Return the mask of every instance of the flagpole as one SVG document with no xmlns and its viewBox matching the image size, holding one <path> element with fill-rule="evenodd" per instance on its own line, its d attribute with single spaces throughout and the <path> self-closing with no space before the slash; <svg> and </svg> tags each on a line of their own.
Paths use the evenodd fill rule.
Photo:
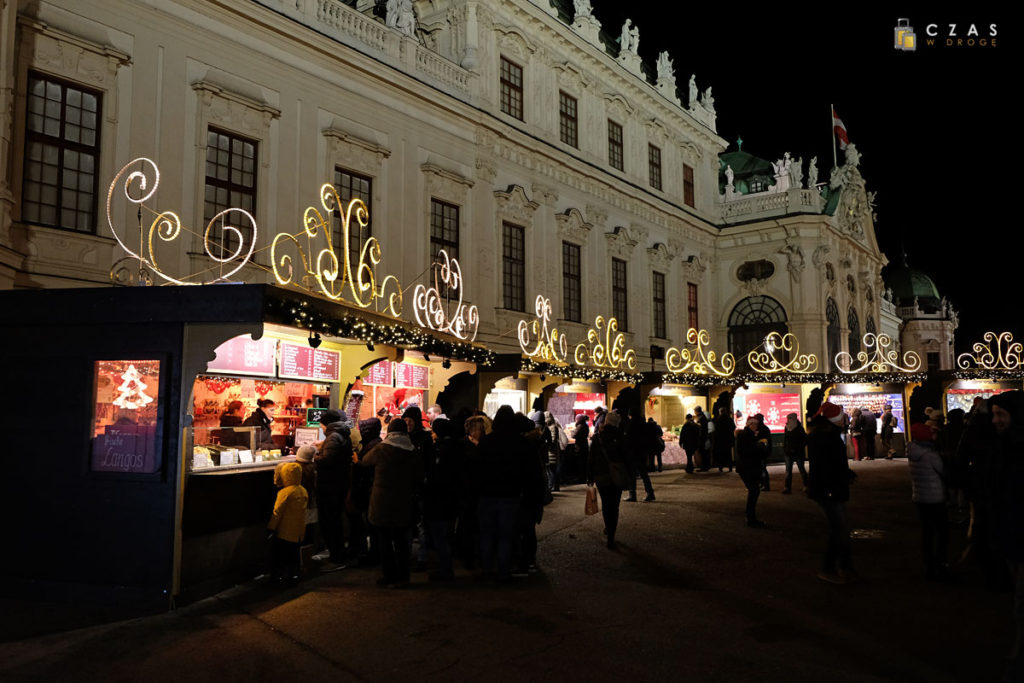
<svg viewBox="0 0 1024 683">
<path fill-rule="evenodd" d="M 834 104 L 830 104 L 830 112 L 832 129 L 831 130 L 833 145 L 833 166 L 837 168 L 837 153 L 836 149 L 835 128 L 835 119 Z"/>
</svg>

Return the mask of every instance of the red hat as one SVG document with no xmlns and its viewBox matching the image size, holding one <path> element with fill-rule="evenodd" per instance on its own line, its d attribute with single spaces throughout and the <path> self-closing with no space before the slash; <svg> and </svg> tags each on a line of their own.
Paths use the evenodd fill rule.
<svg viewBox="0 0 1024 683">
<path fill-rule="evenodd" d="M 835 404 L 828 402 L 824 402 L 815 415 L 815 417 L 821 416 L 836 424 L 841 424 L 842 420 L 843 412 L 841 407 Z"/>
<path fill-rule="evenodd" d="M 911 436 L 913 441 L 930 441 L 934 439 L 934 431 L 932 427 L 924 423 L 916 423 L 911 426 Z"/>
</svg>

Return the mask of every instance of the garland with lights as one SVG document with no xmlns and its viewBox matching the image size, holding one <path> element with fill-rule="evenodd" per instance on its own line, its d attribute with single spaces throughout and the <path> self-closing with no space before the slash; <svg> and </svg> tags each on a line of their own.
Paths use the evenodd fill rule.
<svg viewBox="0 0 1024 683">
<path fill-rule="evenodd" d="M 347 313 L 336 315 L 326 314 L 311 307 L 307 301 L 289 301 L 270 299 L 266 305 L 268 316 L 284 324 L 337 337 L 356 340 L 372 344 L 378 343 L 392 346 L 409 348 L 448 359 L 470 362 L 480 365 L 492 365 L 497 355 L 492 351 L 468 342 L 447 341 L 405 325 L 398 321 L 391 323 L 379 323 Z"/>
<path fill-rule="evenodd" d="M 635 385 L 642 383 L 644 378 L 642 374 L 617 370 L 564 365 L 534 361 L 530 359 L 523 359 L 520 366 L 520 372 L 536 373 L 550 376 L 601 382 L 610 381 L 624 382 Z"/>
<path fill-rule="evenodd" d="M 997 381 L 1006 380 L 1017 381 L 1024 380 L 1024 368 L 1021 369 L 1009 370 L 1002 369 L 998 370 L 954 370 L 952 374 L 955 379 L 960 380 L 968 380 L 983 381 L 988 380 Z"/>
</svg>

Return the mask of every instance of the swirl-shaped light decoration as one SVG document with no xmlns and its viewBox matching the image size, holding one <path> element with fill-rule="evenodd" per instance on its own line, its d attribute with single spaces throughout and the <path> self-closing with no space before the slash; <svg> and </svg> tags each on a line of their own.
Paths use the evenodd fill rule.
<svg viewBox="0 0 1024 683">
<path fill-rule="evenodd" d="M 618 369 L 624 367 L 634 371 L 638 365 L 634 349 L 626 349 L 624 335 L 618 331 L 618 324 L 616 318 L 609 318 L 606 322 L 603 316 L 596 316 L 594 327 L 588 330 L 587 341 L 577 344 L 574 351 L 574 361 L 577 365 L 584 366 L 588 364 L 601 368 Z"/>
<path fill-rule="evenodd" d="M 452 258 L 442 249 L 432 267 L 434 283 L 430 288 L 420 284 L 414 288 L 413 299 L 413 311 L 416 322 L 422 327 L 450 334 L 461 340 L 473 341 L 476 337 L 479 324 L 479 311 L 475 305 L 467 306 L 464 302 L 463 279 L 458 261 Z M 450 298 L 453 292 L 457 294 L 457 300 L 452 310 Z M 442 298 L 440 289 L 442 282 L 446 288 L 447 296 Z"/>
<path fill-rule="evenodd" d="M 565 336 L 555 328 L 548 328 L 552 313 L 551 299 L 538 294 L 535 303 L 536 319 L 530 322 L 523 320 L 519 321 L 517 329 L 519 342 L 524 355 L 535 360 L 546 362 L 564 363 L 567 356 L 567 344 Z M 531 344 L 530 339 L 531 335 L 536 337 L 536 342 Z"/>
<path fill-rule="evenodd" d="M 693 345 L 692 349 L 688 348 L 680 349 L 671 346 L 666 352 L 665 359 L 669 371 L 675 374 L 688 373 L 703 375 L 711 374 L 721 377 L 730 377 L 734 373 L 736 366 L 735 356 L 727 351 L 722 357 L 718 368 L 715 364 L 718 360 L 715 351 L 705 351 L 710 342 L 710 336 L 707 330 L 701 329 L 689 328 L 686 337 L 687 343 Z"/>
<path fill-rule="evenodd" d="M 989 331 L 984 334 L 984 342 L 976 342 L 972 347 L 973 353 L 963 353 L 957 357 L 957 365 L 963 370 L 981 370 L 1012 371 L 1024 368 L 1022 361 L 1022 354 L 1024 347 L 1020 342 L 1014 342 L 1012 333 L 1007 331 L 999 334 Z"/>
<path fill-rule="evenodd" d="M 864 349 L 858 352 L 857 357 L 860 366 L 853 369 L 853 359 L 850 353 L 840 351 L 835 357 L 836 366 L 842 374 L 847 374 L 900 372 L 913 373 L 921 369 L 921 360 L 918 354 L 912 351 L 906 351 L 901 359 L 897 350 L 888 348 L 892 345 L 892 339 L 885 333 L 877 334 L 869 332 L 864 335 L 863 339 Z"/>
<path fill-rule="evenodd" d="M 326 182 L 320 189 L 320 201 L 324 213 L 312 206 L 306 208 L 303 217 L 303 232 L 295 234 L 283 233 L 276 235 L 271 245 L 271 264 L 277 282 L 282 285 L 291 285 L 319 293 L 333 300 L 346 300 L 363 309 L 372 308 L 397 318 L 402 312 L 402 290 L 397 278 L 389 274 L 378 282 L 376 268 L 382 259 L 380 242 L 373 236 L 367 238 L 358 255 L 350 252 L 350 236 L 355 230 L 359 235 L 369 224 L 369 210 L 361 199 L 353 199 L 344 207 L 334 186 Z M 334 246 L 330 218 L 336 211 L 341 223 L 340 245 Z M 312 253 L 314 243 L 327 243 L 311 259 L 307 253 Z M 297 259 L 283 249 L 288 245 L 298 254 Z M 301 262 L 301 272 L 297 272 L 297 260 Z M 299 238 L 305 236 L 306 250 Z"/>
<path fill-rule="evenodd" d="M 779 374 L 783 373 L 802 374 L 811 374 L 815 372 L 818 366 L 818 357 L 813 354 L 801 354 L 799 350 L 799 342 L 796 336 L 791 333 L 781 334 L 777 332 L 771 332 L 765 338 L 763 343 L 764 351 L 753 350 L 748 353 L 747 360 L 748 364 L 753 371 L 763 374 Z M 791 360 L 787 362 L 776 357 L 776 351 L 790 352 Z"/>
<path fill-rule="evenodd" d="M 153 197 L 158 189 L 160 177 L 158 166 L 151 159 L 139 157 L 126 164 L 114 177 L 109 186 L 106 203 L 106 218 L 112 234 L 127 256 L 118 260 L 111 268 L 110 276 L 113 284 L 154 284 L 153 275 L 175 285 L 200 285 L 227 281 L 250 261 L 255 249 L 258 228 L 253 215 L 243 209 L 232 208 L 219 212 L 207 225 L 203 233 L 203 248 L 208 257 L 217 264 L 217 276 L 213 277 L 213 267 L 184 277 L 175 277 L 163 271 L 157 263 L 154 238 L 170 243 L 181 235 L 183 227 L 180 217 L 172 211 L 156 212 L 147 232 L 140 220 L 137 250 L 130 248 L 114 226 L 113 216 L 115 199 L 121 197 L 116 191 L 123 178 L 122 194 L 128 202 L 139 206 L 140 215 L 145 203 Z M 221 240 L 216 246 L 220 252 L 226 236 L 238 245 L 228 254 L 215 255 L 210 233 L 219 221 Z M 133 274 L 125 261 L 138 261 L 137 271 Z M 246 244 L 246 232 L 251 232 L 251 240 Z"/>
</svg>

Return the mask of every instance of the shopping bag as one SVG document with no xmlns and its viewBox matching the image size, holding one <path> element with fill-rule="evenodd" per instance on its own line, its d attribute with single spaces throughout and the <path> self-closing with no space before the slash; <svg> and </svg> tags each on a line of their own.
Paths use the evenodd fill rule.
<svg viewBox="0 0 1024 683">
<path fill-rule="evenodd" d="M 598 497 L 598 493 L 595 486 L 587 486 L 585 504 L 585 515 L 593 515 L 599 513 Z"/>
</svg>

